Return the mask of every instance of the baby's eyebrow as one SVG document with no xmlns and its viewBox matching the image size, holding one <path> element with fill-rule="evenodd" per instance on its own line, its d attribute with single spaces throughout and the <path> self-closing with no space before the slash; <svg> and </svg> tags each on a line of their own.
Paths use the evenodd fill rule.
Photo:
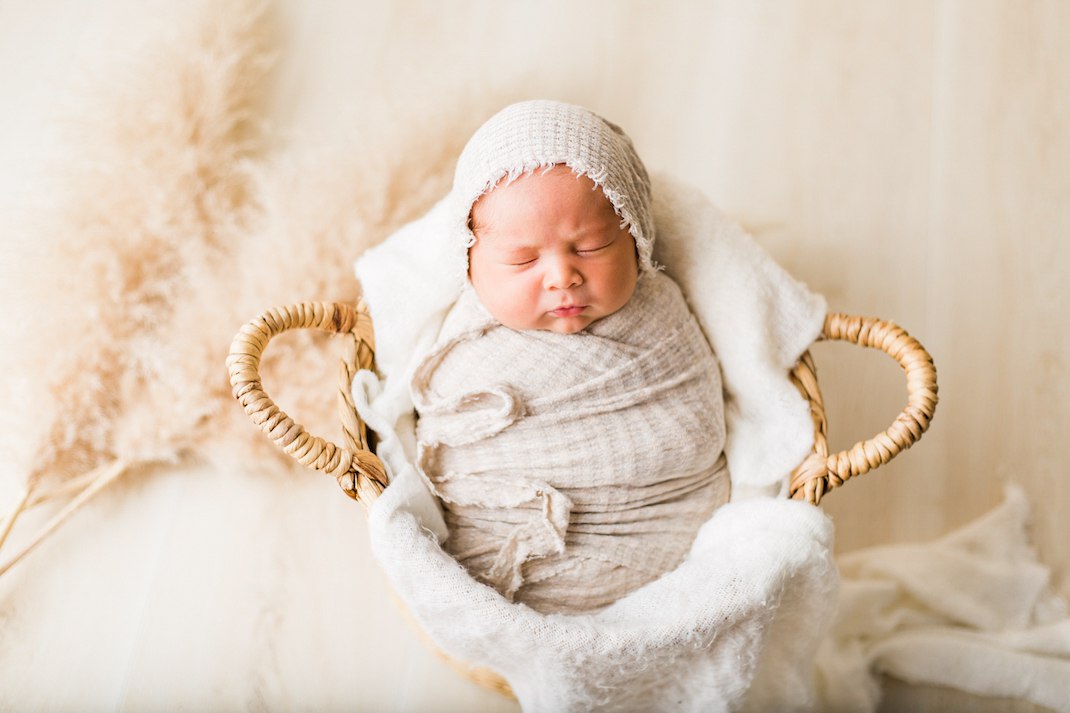
<svg viewBox="0 0 1070 713">
<path fill-rule="evenodd" d="M 504 234 L 494 230 L 490 224 L 481 225 L 470 219 L 470 228 L 477 238 L 492 238 L 484 242 L 485 245 L 492 246 L 496 253 L 510 255 L 525 254 L 537 249 L 537 247 L 527 242 L 515 238 L 506 233 Z"/>
<path fill-rule="evenodd" d="M 499 254 L 508 255 L 513 255 L 528 254 L 538 250 L 537 246 L 531 244 L 523 241 L 511 239 L 507 236 L 492 233 L 492 239 L 485 244 L 493 246 L 494 251 Z"/>
</svg>

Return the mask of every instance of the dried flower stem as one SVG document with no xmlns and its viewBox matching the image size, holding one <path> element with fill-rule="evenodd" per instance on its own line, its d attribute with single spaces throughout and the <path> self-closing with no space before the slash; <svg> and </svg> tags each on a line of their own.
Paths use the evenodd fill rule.
<svg viewBox="0 0 1070 713">
<path fill-rule="evenodd" d="M 129 464 L 120 458 L 92 471 L 95 476 L 88 486 L 83 490 L 45 525 L 42 529 L 31 541 L 12 557 L 0 564 L 0 577 L 35 548 L 43 540 L 63 523 L 83 505 L 122 474 L 129 468 Z M 5 527 L 5 536 L 10 530 L 16 517 L 23 510 L 31 492 L 28 488 L 21 504 L 13 512 L 10 520 Z"/>
<path fill-rule="evenodd" d="M 65 481 L 55 487 L 45 490 L 36 488 L 25 507 L 28 509 L 60 497 L 77 493 L 93 482 L 98 476 L 102 466 Z M 0 540 L 0 546 L 2 546 L 2 540 Z"/>
<path fill-rule="evenodd" d="M 2 522 L 4 523 L 2 532 L 0 532 L 0 548 L 2 548 L 13 527 L 15 522 L 19 516 L 27 507 L 32 506 L 29 502 L 33 491 L 33 485 L 28 485 L 24 488 L 22 496 L 11 512 L 7 514 Z"/>
</svg>

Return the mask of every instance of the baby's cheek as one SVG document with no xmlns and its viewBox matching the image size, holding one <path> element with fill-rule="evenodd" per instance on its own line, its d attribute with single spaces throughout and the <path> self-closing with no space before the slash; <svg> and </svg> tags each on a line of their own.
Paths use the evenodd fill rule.
<svg viewBox="0 0 1070 713">
<path fill-rule="evenodd" d="M 526 300 L 516 278 L 512 275 L 504 274 L 502 269 L 495 269 L 496 266 L 482 266 L 474 262 L 470 272 L 470 279 L 478 297 L 489 313 L 499 321 L 508 326 L 523 327 L 517 323 L 523 316 L 523 306 Z"/>
<path fill-rule="evenodd" d="M 538 281 L 528 276 L 524 276 L 524 278 L 511 281 L 503 292 L 509 293 L 510 308 L 516 319 L 532 320 L 538 315 L 539 298 L 541 291 Z"/>
</svg>

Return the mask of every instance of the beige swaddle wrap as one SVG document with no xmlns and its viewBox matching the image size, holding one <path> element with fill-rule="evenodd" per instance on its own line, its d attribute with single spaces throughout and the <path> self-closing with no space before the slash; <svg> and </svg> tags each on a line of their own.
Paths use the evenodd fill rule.
<svg viewBox="0 0 1070 713">
<path fill-rule="evenodd" d="M 419 466 L 443 502 L 449 535 L 444 547 L 473 574 L 508 597 L 542 611 L 584 612 L 601 608 L 675 567 L 687 553 L 697 530 L 728 497 L 729 481 L 722 453 L 725 435 L 721 383 L 717 361 L 674 281 L 658 272 L 641 274 L 634 296 L 625 307 L 575 335 L 539 331 L 518 332 L 502 326 L 487 313 L 470 288 L 465 290 L 446 320 L 436 344 L 415 372 L 411 391 L 418 411 Z"/>
</svg>

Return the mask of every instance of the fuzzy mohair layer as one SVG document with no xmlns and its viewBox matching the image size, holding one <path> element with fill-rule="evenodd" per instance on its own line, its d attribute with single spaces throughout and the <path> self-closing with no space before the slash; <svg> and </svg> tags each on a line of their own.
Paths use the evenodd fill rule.
<svg viewBox="0 0 1070 713">
<path fill-rule="evenodd" d="M 354 136 L 346 145 L 282 144 L 261 119 L 271 89 L 270 16 L 253 0 L 206 3 L 192 21 L 150 44 L 102 77 L 83 81 L 61 121 L 63 144 L 55 162 L 43 168 L 31 202 L 3 214 L 7 271 L 0 295 L 11 316 L 2 323 L 4 349 L 0 355 L 0 390 L 5 396 L 0 435 L 8 461 L 1 493 L 51 485 L 118 458 L 134 466 L 202 456 L 227 467 L 301 469 L 280 453 L 250 424 L 231 396 L 224 362 L 231 337 L 242 324 L 271 306 L 307 300 L 353 301 L 360 291 L 350 269 L 353 258 L 426 208 L 448 188 L 456 154 L 488 105 L 469 107 L 470 114 L 440 115 L 433 127 L 421 114 L 398 118 L 394 136 Z M 265 386 L 279 404 L 313 432 L 334 439 L 338 431 L 333 399 L 336 354 L 327 336 L 300 332 L 272 342 L 262 367 Z"/>
</svg>

